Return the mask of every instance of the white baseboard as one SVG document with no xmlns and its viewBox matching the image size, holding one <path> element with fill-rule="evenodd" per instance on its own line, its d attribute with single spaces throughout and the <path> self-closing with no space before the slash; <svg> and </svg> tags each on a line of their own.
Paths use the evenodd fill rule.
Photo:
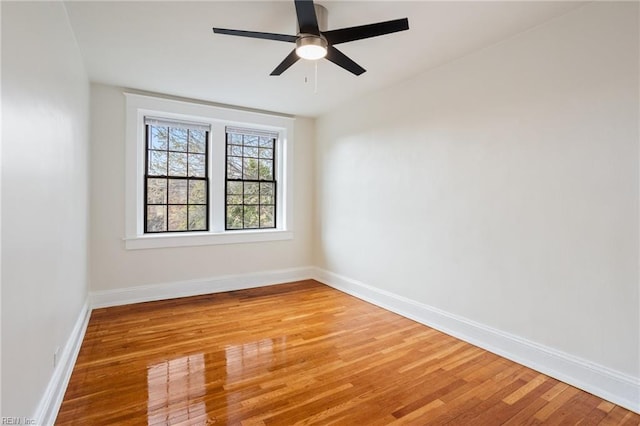
<svg viewBox="0 0 640 426">
<path fill-rule="evenodd" d="M 412 300 L 365 284 L 320 268 L 313 268 L 314 273 L 313 278 L 327 285 L 460 339 L 586 391 L 640 414 L 640 379 L 539 344 Z"/>
<path fill-rule="evenodd" d="M 238 290 L 307 279 L 311 279 L 313 272 L 313 267 L 300 267 L 287 269 L 267 271 L 255 273 L 222 276 L 196 280 L 173 282 L 102 291 L 91 292 L 91 308 L 97 308 L 160 300 Z"/>
<path fill-rule="evenodd" d="M 42 426 L 49 426 L 54 424 L 61 405 L 79 353 L 89 320 L 91 311 L 88 300 L 84 304 L 77 319 L 70 336 L 60 354 L 59 361 L 47 386 L 33 417 L 35 424 Z"/>
</svg>

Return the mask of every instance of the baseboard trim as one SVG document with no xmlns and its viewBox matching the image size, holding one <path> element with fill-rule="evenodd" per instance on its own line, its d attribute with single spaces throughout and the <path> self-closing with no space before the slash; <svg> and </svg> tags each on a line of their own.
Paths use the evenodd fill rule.
<svg viewBox="0 0 640 426">
<path fill-rule="evenodd" d="M 416 321 L 528 367 L 581 389 L 640 414 L 640 379 L 619 372 L 566 353 L 550 348 L 522 338 L 412 300 L 390 292 L 373 287 L 353 279 L 319 268 L 313 268 L 313 279 L 351 295 Z"/>
<path fill-rule="evenodd" d="M 54 424 L 75 365 L 89 321 L 91 311 L 88 298 L 82 308 L 75 323 L 70 336 L 60 354 L 59 362 L 55 369 L 33 417 L 35 424 L 45 426 Z"/>
<path fill-rule="evenodd" d="M 255 273 L 222 276 L 196 280 L 173 282 L 102 291 L 90 292 L 91 308 L 98 308 L 169 299 L 252 288 L 307 279 L 311 279 L 313 272 L 313 267 L 299 267 L 286 269 L 266 271 Z"/>
</svg>

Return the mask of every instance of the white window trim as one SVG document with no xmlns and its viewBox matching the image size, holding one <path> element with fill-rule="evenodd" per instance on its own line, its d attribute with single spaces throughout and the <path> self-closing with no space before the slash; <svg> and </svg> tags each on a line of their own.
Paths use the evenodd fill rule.
<svg viewBox="0 0 640 426">
<path fill-rule="evenodd" d="M 126 249 L 141 249 L 260 242 L 293 239 L 293 186 L 292 171 L 294 119 L 290 117 L 213 106 L 129 93 L 124 93 L 126 100 L 126 146 L 125 230 L 124 240 Z M 145 147 L 144 116 L 159 116 L 165 118 L 210 124 L 212 129 L 209 139 L 209 155 L 213 160 L 209 162 L 210 202 L 209 215 L 210 231 L 151 234 L 145 234 L 143 228 Z M 217 138 L 223 138 L 226 125 L 276 131 L 279 135 L 277 154 L 276 179 L 278 183 L 276 229 L 238 230 L 228 231 L 224 229 L 224 206 L 225 170 L 214 167 L 215 158 L 225 158 L 225 144 L 211 144 Z"/>
</svg>

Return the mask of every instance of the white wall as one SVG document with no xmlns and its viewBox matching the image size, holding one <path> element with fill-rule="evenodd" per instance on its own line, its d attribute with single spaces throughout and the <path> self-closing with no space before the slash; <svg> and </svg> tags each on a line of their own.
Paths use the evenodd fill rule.
<svg viewBox="0 0 640 426">
<path fill-rule="evenodd" d="M 312 188 L 314 121 L 298 117 L 295 122 L 294 155 L 293 223 L 294 239 L 283 241 L 190 247 L 137 250 L 124 249 L 125 219 L 125 99 L 122 89 L 105 85 L 91 84 L 91 128 L 92 152 L 90 272 L 91 289 L 96 292 L 123 291 L 140 286 L 176 283 L 185 281 L 214 279 L 230 275 L 257 274 L 269 271 L 310 266 L 312 261 L 311 221 L 313 192 Z"/>
<path fill-rule="evenodd" d="M 640 378 L 638 237 L 639 161 L 638 124 L 639 112 L 638 3 L 601 2 L 587 5 L 525 33 L 330 112 L 318 119 L 316 264 L 325 270 L 473 321 L 636 378 Z"/>
<path fill-rule="evenodd" d="M 88 130 L 89 84 L 62 2 L 2 2 L 2 255 L 2 416 L 33 417 L 53 374 L 53 354 L 57 347 L 64 349 L 87 297 L 88 159 Z"/>
</svg>

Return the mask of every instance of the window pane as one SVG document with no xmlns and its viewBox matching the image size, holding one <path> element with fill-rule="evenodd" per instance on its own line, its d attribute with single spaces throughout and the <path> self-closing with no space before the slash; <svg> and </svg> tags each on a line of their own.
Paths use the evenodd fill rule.
<svg viewBox="0 0 640 426">
<path fill-rule="evenodd" d="M 169 189 L 168 204 L 187 204 L 187 192 L 188 184 L 187 180 L 181 179 L 169 179 Z"/>
<path fill-rule="evenodd" d="M 187 176 L 187 153 L 177 153 L 169 152 L 169 176 Z"/>
<path fill-rule="evenodd" d="M 202 130 L 189 130 L 189 152 L 196 153 L 206 153 L 206 131 Z"/>
<path fill-rule="evenodd" d="M 243 179 L 254 180 L 258 180 L 258 160 L 251 158 L 245 158 L 243 165 Z"/>
<path fill-rule="evenodd" d="M 227 204 L 230 205 L 240 205 L 243 203 L 243 199 L 242 195 L 227 195 Z"/>
<path fill-rule="evenodd" d="M 259 144 L 260 147 L 267 148 L 273 148 L 274 143 L 274 139 L 273 138 L 265 137 L 260 137 Z"/>
<path fill-rule="evenodd" d="M 273 183 L 267 182 L 263 182 L 261 183 L 260 184 L 260 194 L 264 196 L 269 195 L 273 196 L 274 194 L 274 190 L 275 184 Z"/>
<path fill-rule="evenodd" d="M 257 158 L 258 156 L 258 148 L 245 146 L 243 150 L 243 155 L 246 157 L 253 157 Z"/>
<path fill-rule="evenodd" d="M 242 157 L 228 157 L 227 162 L 227 179 L 242 179 Z"/>
<path fill-rule="evenodd" d="M 274 183 L 260 183 L 260 204 L 264 205 L 267 204 L 275 204 L 273 194 L 274 196 Z"/>
<path fill-rule="evenodd" d="M 244 199 L 244 203 L 245 205 L 249 205 L 250 204 L 255 205 L 259 204 L 259 196 L 257 195 L 245 195 Z"/>
<path fill-rule="evenodd" d="M 187 208 L 186 204 L 181 206 L 168 206 L 168 231 L 182 231 L 187 230 Z"/>
<path fill-rule="evenodd" d="M 228 139 L 229 143 L 238 145 L 242 145 L 243 143 L 243 138 L 241 134 L 231 133 L 229 134 L 228 135 Z"/>
<path fill-rule="evenodd" d="M 206 206 L 194 205 L 188 206 L 189 218 L 189 222 L 188 224 L 189 230 L 206 230 Z"/>
<path fill-rule="evenodd" d="M 228 145 L 227 150 L 227 154 L 233 156 L 242 156 L 243 154 L 243 150 L 242 146 L 234 145 Z"/>
<path fill-rule="evenodd" d="M 228 206 L 227 208 L 226 229 L 243 229 L 243 222 L 242 218 L 243 212 L 243 206 Z"/>
<path fill-rule="evenodd" d="M 188 130 L 181 128 L 170 128 L 169 133 L 169 151 L 182 151 L 187 152 L 187 138 Z"/>
<path fill-rule="evenodd" d="M 167 150 L 168 131 L 168 127 L 162 127 L 150 126 L 151 138 L 149 146 L 150 149 Z"/>
<path fill-rule="evenodd" d="M 242 195 L 243 193 L 243 182 L 227 182 L 227 194 L 237 194 Z"/>
<path fill-rule="evenodd" d="M 259 179 L 262 180 L 273 180 L 273 164 L 272 160 L 258 160 L 259 162 Z"/>
<path fill-rule="evenodd" d="M 259 228 L 258 206 L 250 206 L 244 205 L 244 228 Z"/>
<path fill-rule="evenodd" d="M 274 215 L 275 207 L 273 206 L 260 206 L 260 228 L 271 227 L 275 227 Z"/>
<path fill-rule="evenodd" d="M 167 179 L 148 178 L 147 181 L 147 204 L 167 204 Z"/>
<path fill-rule="evenodd" d="M 259 142 L 259 138 L 258 136 L 244 135 L 244 145 L 247 146 L 253 146 L 257 147 Z"/>
<path fill-rule="evenodd" d="M 207 197 L 206 188 L 206 182 L 202 180 L 190 180 L 189 183 L 189 204 L 206 204 Z"/>
<path fill-rule="evenodd" d="M 252 195 L 258 195 L 259 193 L 259 183 L 251 182 L 246 182 L 244 185 L 244 194 L 245 196 Z"/>
<path fill-rule="evenodd" d="M 147 227 L 146 232 L 162 232 L 166 231 L 166 206 L 147 206 Z"/>
<path fill-rule="evenodd" d="M 149 151 L 148 168 L 148 175 L 157 176 L 167 176 L 167 153 L 162 151 L 153 151 Z"/>
<path fill-rule="evenodd" d="M 273 151 L 272 149 L 268 149 L 260 148 L 259 151 L 259 157 L 262 158 L 270 159 L 273 158 Z"/>
<path fill-rule="evenodd" d="M 196 177 L 206 177 L 205 164 L 205 155 L 197 154 L 189 154 L 188 157 L 189 164 L 188 165 L 188 175 Z"/>
</svg>

